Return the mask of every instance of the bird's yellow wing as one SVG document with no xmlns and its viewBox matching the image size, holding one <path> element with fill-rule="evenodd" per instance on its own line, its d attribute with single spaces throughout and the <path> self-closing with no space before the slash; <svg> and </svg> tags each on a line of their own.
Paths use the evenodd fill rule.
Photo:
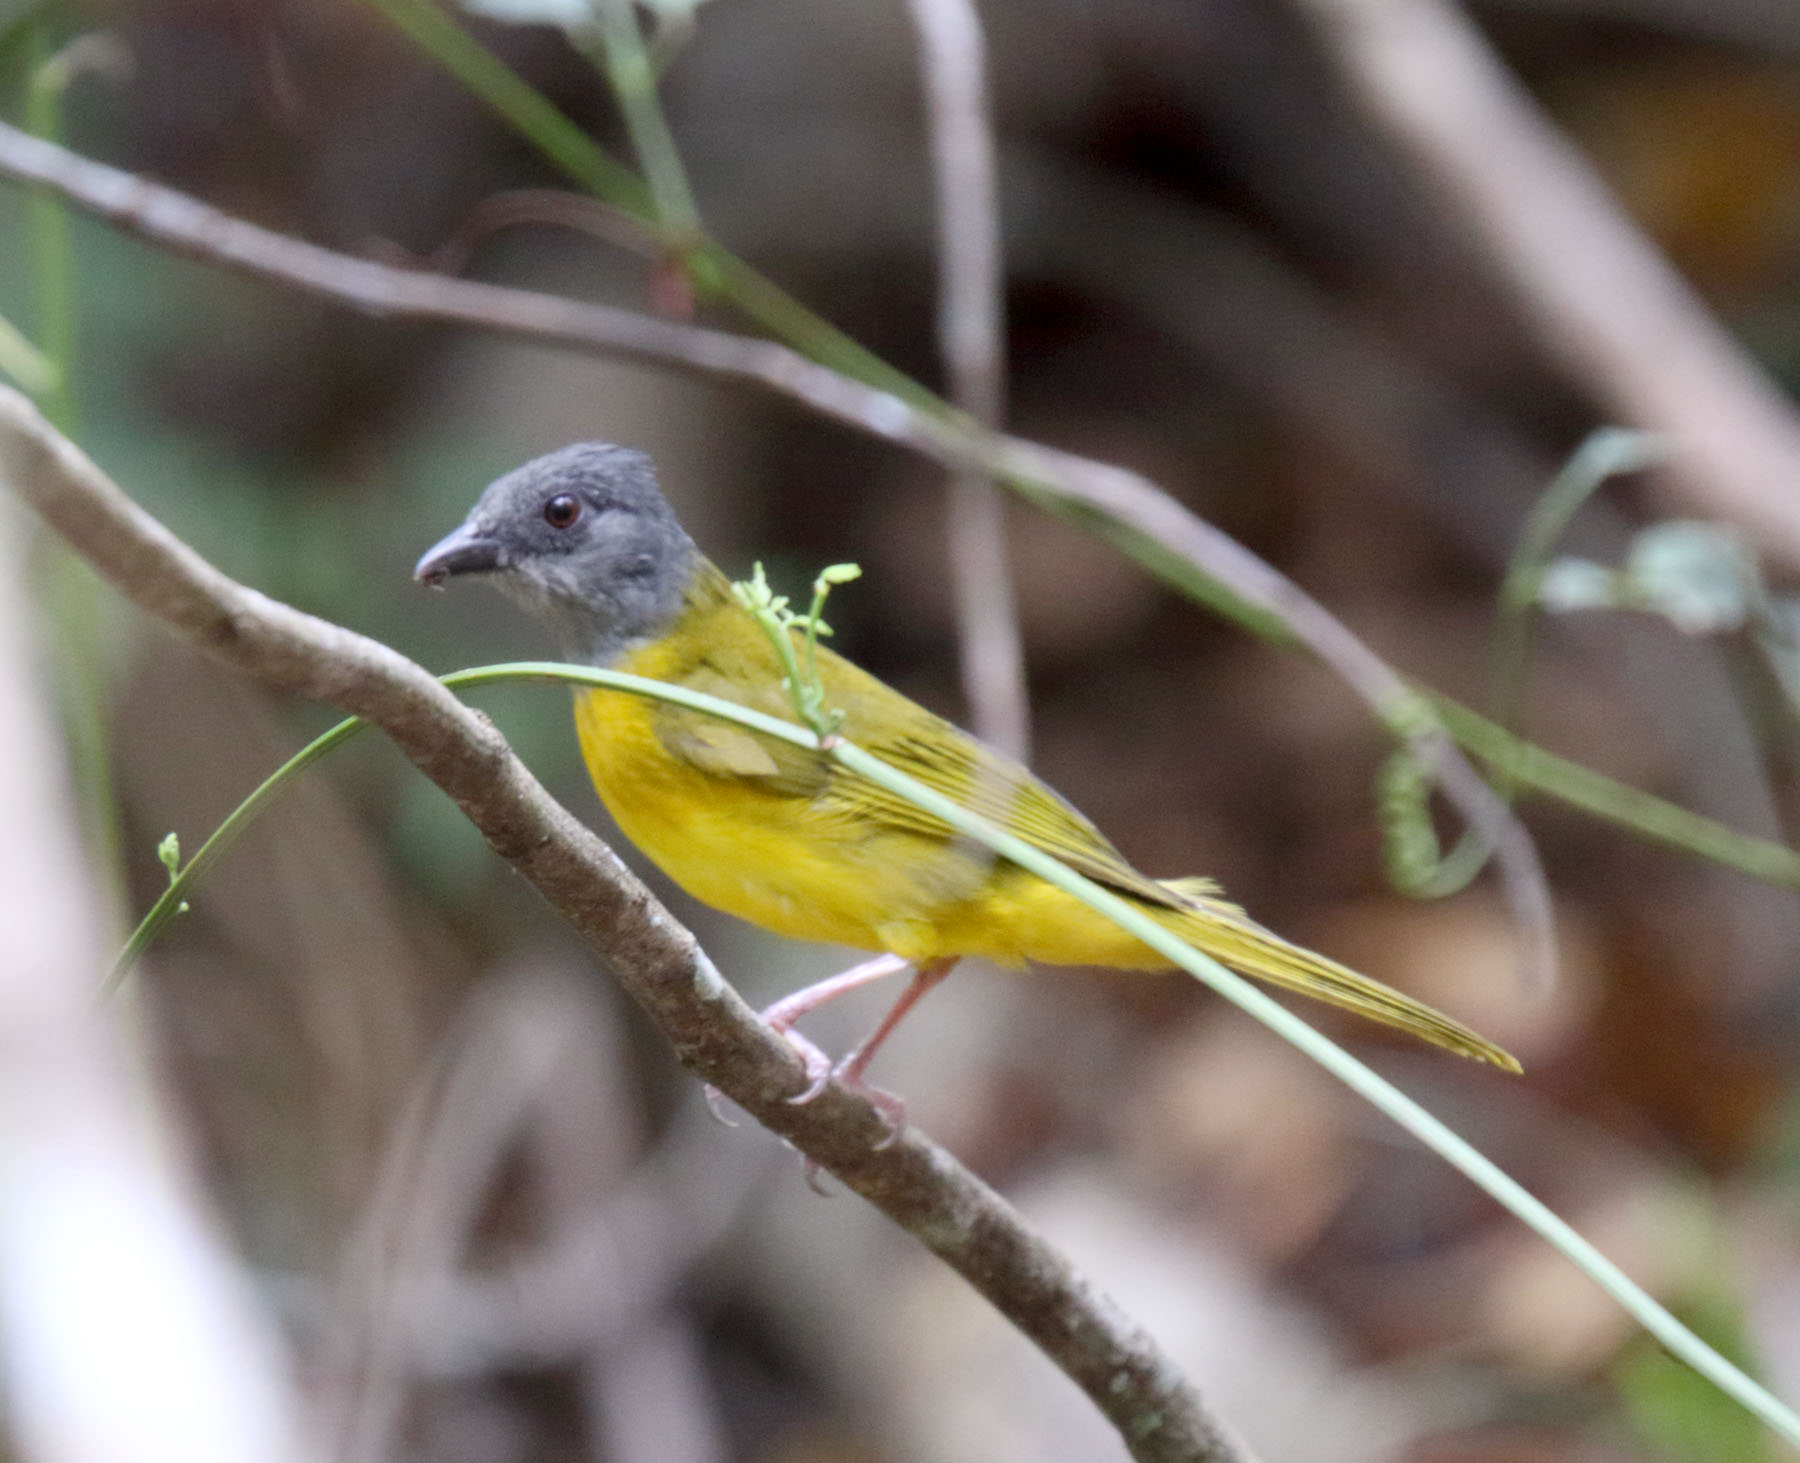
<svg viewBox="0 0 1800 1463">
<path fill-rule="evenodd" d="M 958 728 L 835 654 L 821 649 L 818 662 L 829 705 L 844 710 L 843 734 L 878 758 L 1103 885 L 1165 907 L 1182 907 L 1181 896 L 1135 870 L 1086 817 L 1019 764 L 989 749 Z M 657 736 L 668 752 L 698 770 L 783 798 L 805 799 L 816 828 L 852 837 L 884 832 L 906 833 L 968 856 L 968 841 L 948 824 L 905 799 L 818 754 L 678 707 L 663 705 L 656 713 Z M 772 655 L 747 675 L 745 665 L 704 657 L 682 676 L 683 684 L 787 719 L 793 714 Z"/>
</svg>

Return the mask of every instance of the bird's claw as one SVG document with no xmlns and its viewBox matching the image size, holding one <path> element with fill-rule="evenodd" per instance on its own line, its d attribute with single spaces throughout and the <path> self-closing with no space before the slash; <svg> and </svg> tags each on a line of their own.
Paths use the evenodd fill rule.
<svg viewBox="0 0 1800 1463">
<path fill-rule="evenodd" d="M 820 1048 L 790 1027 L 781 1032 L 800 1056 L 809 1079 L 809 1086 L 785 1100 L 790 1104 L 803 1105 L 814 1100 L 834 1081 L 845 1090 L 860 1096 L 874 1108 L 888 1132 L 874 1145 L 877 1150 L 888 1148 L 904 1133 L 907 1123 L 906 1102 L 899 1095 L 868 1083 L 861 1075 L 857 1052 L 833 1064 Z"/>
<path fill-rule="evenodd" d="M 772 1007 L 761 1015 L 780 1034 L 800 1059 L 807 1079 L 807 1086 L 784 1100 L 789 1104 L 799 1106 L 813 1102 L 834 1081 L 843 1088 L 864 1098 L 875 1110 L 886 1131 L 873 1146 L 878 1151 L 892 1146 L 904 1133 L 908 1122 L 904 1098 L 866 1082 L 860 1073 L 870 1053 L 861 1048 L 834 1064 L 820 1047 L 793 1027 L 791 1015 Z M 807 1182 L 816 1189 L 817 1166 L 811 1159 L 807 1159 Z M 714 1103 L 718 1093 L 708 1088 L 708 1105 L 719 1115 Z"/>
<path fill-rule="evenodd" d="M 703 1085 L 703 1099 L 708 1110 L 712 1117 L 723 1126 L 730 1128 L 737 1128 L 739 1123 L 725 1111 L 722 1105 L 726 1099 L 721 1091 L 711 1083 Z"/>
<path fill-rule="evenodd" d="M 907 1108 L 905 1100 L 897 1094 L 871 1085 L 857 1077 L 847 1076 L 840 1072 L 836 1074 L 845 1086 L 861 1095 L 875 1110 L 887 1131 L 873 1146 L 876 1151 L 888 1149 L 905 1133 L 907 1125 Z"/>
<path fill-rule="evenodd" d="M 812 1041 L 791 1027 L 777 1027 L 781 1034 L 801 1060 L 808 1082 L 803 1090 L 785 1099 L 791 1105 L 804 1105 L 816 1099 L 832 1080 L 834 1069 L 830 1058 Z"/>
</svg>

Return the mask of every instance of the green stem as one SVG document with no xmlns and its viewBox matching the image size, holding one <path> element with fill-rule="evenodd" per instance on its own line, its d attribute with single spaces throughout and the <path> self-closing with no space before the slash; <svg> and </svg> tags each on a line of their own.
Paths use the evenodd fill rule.
<svg viewBox="0 0 1800 1463">
<path fill-rule="evenodd" d="M 40 578 L 43 614 L 58 629 L 59 649 L 55 678 L 85 843 L 96 868 L 105 872 L 104 884 L 114 918 L 123 915 L 124 849 L 111 752 L 107 737 L 111 673 L 104 600 L 96 574 L 86 562 L 60 542 L 45 543 Z M 36 348 L 46 382 L 34 398 L 47 419 L 67 438 L 77 436 L 73 378 L 78 336 L 77 287 L 69 210 L 54 193 L 38 192 L 28 204 L 31 293 L 36 307 Z M 57 49 L 47 16 L 30 33 L 26 126 L 33 135 L 58 144 L 62 139 L 62 99 L 74 72 L 73 47 Z"/>
<path fill-rule="evenodd" d="M 1549 796 L 1649 840 L 1725 865 L 1764 882 L 1800 890 L 1800 853 L 1779 843 L 1752 837 L 1537 747 L 1450 698 L 1425 691 L 1451 736 L 1517 787 Z"/>
<path fill-rule="evenodd" d="M 33 292 L 37 310 L 36 328 L 37 348 L 51 371 L 51 386 L 38 400 L 45 417 L 65 436 L 74 436 L 74 412 L 69 378 L 76 337 L 74 274 L 68 210 L 53 192 L 38 189 L 27 203 Z M 39 24 L 32 37 L 26 108 L 27 131 L 47 141 L 61 142 L 60 101 L 68 80 L 68 67 L 53 48 L 48 24 Z"/>
<path fill-rule="evenodd" d="M 1539 498 L 1522 529 L 1501 586 L 1491 654 L 1492 720 L 1514 734 L 1520 728 L 1539 588 L 1551 554 L 1577 512 L 1599 488 L 1614 477 L 1641 471 L 1666 457 L 1667 449 L 1650 434 L 1608 427 L 1595 432 L 1583 441 Z"/>
<path fill-rule="evenodd" d="M 654 199 L 643 181 L 627 167 L 613 158 L 546 98 L 486 48 L 444 10 L 429 0 L 367 0 L 413 43 L 579 185 L 643 222 L 654 223 Z"/>
<path fill-rule="evenodd" d="M 1142 910 L 838 736 L 823 738 L 801 726 L 716 697 L 620 672 L 550 663 L 528 662 L 469 670 L 442 678 L 456 690 L 503 680 L 555 680 L 648 696 L 725 719 L 832 759 L 850 771 L 897 794 L 1104 915 L 1291 1043 L 1462 1173 L 1567 1258 L 1670 1351 L 1790 1442 L 1800 1443 L 1800 1417 L 1697 1336 L 1561 1218 L 1436 1117 L 1270 997 L 1148 918 Z M 291 774 L 358 730 L 364 723 L 352 719 L 333 728 L 274 774 L 222 825 L 157 904 L 179 907 L 180 895 Z M 109 987 L 130 961 L 122 954 Z M 134 935 L 130 954 L 149 942 Z"/>
<path fill-rule="evenodd" d="M 953 409 L 940 398 L 789 295 L 759 271 L 711 239 L 701 239 L 692 256 L 718 290 L 739 312 L 777 339 L 821 365 L 899 398 L 916 409 L 947 416 Z"/>
<path fill-rule="evenodd" d="M 691 241 L 700 235 L 699 215 L 683 164 L 659 100 L 656 71 L 646 50 L 631 0 L 594 0 L 598 26 L 575 34 L 576 43 L 598 62 L 615 94 L 652 195 L 658 221 L 671 241 Z"/>
<path fill-rule="evenodd" d="M 582 187 L 661 234 L 655 195 L 642 179 L 612 157 L 538 91 L 484 47 L 450 15 L 429 0 L 366 0 L 466 89 Z M 763 330 L 819 363 L 926 410 L 943 413 L 950 409 L 941 399 L 836 328 L 715 241 L 698 232 L 687 238 L 667 237 L 663 241 L 684 254 L 696 283 L 716 292 Z"/>
<path fill-rule="evenodd" d="M 168 922 L 187 907 L 188 900 L 203 877 L 293 776 L 369 725 L 360 718 L 351 718 L 334 726 L 281 765 L 232 811 L 195 854 L 171 879 L 168 886 L 136 926 L 110 968 L 100 988 L 100 1000 L 110 998 Z"/>
</svg>

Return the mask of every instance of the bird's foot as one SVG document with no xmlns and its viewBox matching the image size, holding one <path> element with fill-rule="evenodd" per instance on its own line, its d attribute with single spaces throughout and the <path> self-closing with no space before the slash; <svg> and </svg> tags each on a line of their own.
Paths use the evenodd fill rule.
<svg viewBox="0 0 1800 1463">
<path fill-rule="evenodd" d="M 784 1100 L 793 1105 L 803 1105 L 816 1099 L 831 1081 L 834 1074 L 833 1064 L 825 1052 L 808 1038 L 788 1025 L 772 1019 L 771 1023 L 800 1058 L 809 1084 L 798 1093 Z"/>
<path fill-rule="evenodd" d="M 854 1067 L 857 1052 L 828 1068 L 823 1078 L 805 1093 L 787 1100 L 793 1103 L 810 1101 L 829 1084 L 834 1082 L 843 1089 L 862 1097 L 875 1111 L 885 1130 L 883 1135 L 872 1146 L 876 1152 L 889 1148 L 904 1135 L 907 1124 L 907 1104 L 902 1096 L 868 1083 Z M 805 1155 L 803 1162 L 804 1182 L 821 1197 L 832 1197 L 832 1192 L 821 1183 L 822 1167 L 816 1159 Z"/>
<path fill-rule="evenodd" d="M 784 1029 L 781 1033 L 800 1056 L 809 1080 L 807 1088 L 785 1099 L 789 1104 L 802 1105 L 812 1102 L 833 1082 L 845 1090 L 860 1096 L 876 1110 L 888 1132 L 875 1146 L 879 1149 L 888 1147 L 905 1131 L 907 1105 L 900 1095 L 870 1084 L 862 1075 L 861 1051 L 855 1052 L 834 1064 L 816 1044 L 792 1029 Z"/>
<path fill-rule="evenodd" d="M 801 1105 L 813 1101 L 831 1081 L 834 1071 L 832 1061 L 822 1049 L 778 1016 L 771 1018 L 766 1011 L 763 1015 L 800 1058 L 808 1084 L 799 1092 L 784 1099 L 790 1104 Z M 716 1119 L 727 1127 L 739 1126 L 722 1108 L 723 1094 L 710 1083 L 704 1087 L 704 1098 L 709 1110 Z"/>
<path fill-rule="evenodd" d="M 886 1130 L 885 1136 L 873 1145 L 877 1150 L 888 1148 L 902 1136 L 907 1126 L 907 1105 L 904 1098 L 897 1094 L 869 1083 L 862 1074 L 865 1053 L 858 1051 L 839 1061 L 829 1073 L 829 1078 L 846 1090 L 859 1095 L 873 1107 Z"/>
<path fill-rule="evenodd" d="M 724 1095 L 714 1084 L 708 1083 L 703 1086 L 703 1099 L 710 1114 L 721 1125 L 730 1128 L 735 1128 L 739 1126 L 738 1122 L 728 1114 L 722 1105 L 726 1100 Z"/>
</svg>

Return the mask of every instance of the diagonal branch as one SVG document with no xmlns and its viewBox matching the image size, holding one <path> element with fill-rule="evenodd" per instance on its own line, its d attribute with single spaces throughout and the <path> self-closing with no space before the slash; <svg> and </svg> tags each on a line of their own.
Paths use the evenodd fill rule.
<svg viewBox="0 0 1800 1463">
<path fill-rule="evenodd" d="M 368 718 L 457 803 L 485 837 L 599 953 L 687 1066 L 882 1210 L 965 1277 L 1086 1392 L 1144 1463 L 1243 1463 L 1248 1458 L 1165 1356 L 999 1196 L 916 1130 L 881 1149 L 885 1123 L 862 1098 L 834 1086 L 803 1107 L 785 1100 L 807 1084 L 799 1059 L 724 981 L 696 943 L 595 835 L 547 795 L 486 718 L 461 704 L 423 669 L 384 645 L 281 604 L 224 576 L 138 507 L 17 393 L 0 387 L 0 477 L 120 591 L 202 650 L 269 685 Z"/>
<path fill-rule="evenodd" d="M 1677 453 L 1666 473 L 1672 489 L 1699 512 L 1740 522 L 1787 565 L 1800 564 L 1800 501 L 1791 488 L 1800 467 L 1800 415 L 1710 314 L 1694 292 L 1621 209 L 1572 144 L 1554 130 L 1462 11 L 1445 0 L 1289 0 L 1312 25 L 1347 87 L 1471 237 L 1553 361 L 1615 419 L 1669 438 Z"/>
<path fill-rule="evenodd" d="M 1293 582 L 1182 506 L 1139 474 L 981 428 L 943 409 L 925 409 L 818 365 L 785 346 L 553 296 L 388 267 L 327 250 L 228 216 L 199 201 L 0 124 L 0 175 L 52 188 L 74 205 L 171 249 L 378 315 L 442 321 L 759 386 L 867 434 L 897 443 L 952 468 L 994 476 L 1049 511 L 1078 521 L 1193 598 L 1221 607 L 1270 637 L 1300 642 L 1339 675 L 1417 755 L 1470 826 L 1493 845 L 1508 899 L 1524 933 L 1527 970 L 1542 984 L 1555 969 L 1549 891 L 1535 850 L 1522 827 L 1456 748 L 1431 710 L 1386 663 Z"/>
</svg>

